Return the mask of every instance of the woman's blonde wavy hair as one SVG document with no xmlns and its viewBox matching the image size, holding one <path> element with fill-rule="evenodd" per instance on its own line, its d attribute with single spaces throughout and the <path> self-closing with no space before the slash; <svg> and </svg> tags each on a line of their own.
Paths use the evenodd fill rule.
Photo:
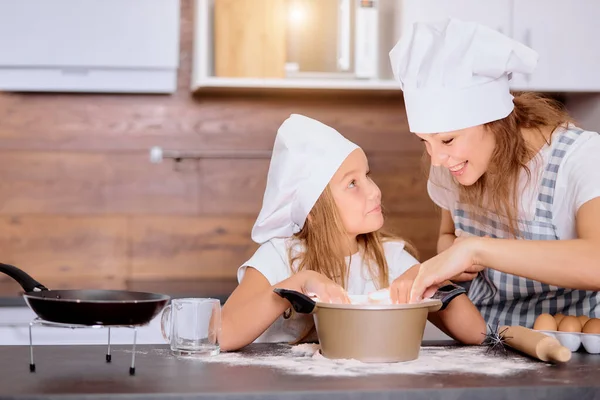
<svg viewBox="0 0 600 400">
<path fill-rule="evenodd" d="M 458 189 L 459 200 L 473 210 L 480 210 L 471 215 L 472 218 L 484 218 L 488 215 L 495 214 L 506 219 L 511 237 L 519 237 L 518 216 L 518 203 L 520 194 L 518 188 L 520 175 L 524 170 L 531 181 L 531 172 L 527 165 L 535 156 L 539 149 L 528 145 L 522 133 L 522 129 L 531 129 L 537 132 L 547 144 L 551 144 L 551 137 L 545 137 L 543 131 L 549 128 L 553 131 L 560 126 L 573 121 L 559 101 L 531 92 L 513 94 L 514 109 L 507 117 L 483 125 L 494 135 L 496 143 L 488 169 L 473 185 L 467 186 L 461 185 L 453 179 L 455 185 Z M 433 175 L 432 183 L 443 186 L 442 182 L 438 182 Z M 493 192 L 493 196 L 485 195 Z M 483 216 L 481 210 L 485 210 Z"/>
</svg>

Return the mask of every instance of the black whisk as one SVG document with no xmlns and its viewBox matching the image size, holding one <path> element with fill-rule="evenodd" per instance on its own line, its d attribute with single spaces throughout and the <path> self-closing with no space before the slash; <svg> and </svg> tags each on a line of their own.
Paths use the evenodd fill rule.
<svg viewBox="0 0 600 400">
<path fill-rule="evenodd" d="M 506 356 L 507 354 L 505 345 L 508 340 L 512 339 L 512 337 L 504 335 L 508 327 L 501 331 L 499 329 L 499 321 L 497 320 L 494 327 L 488 325 L 489 333 L 485 333 L 485 338 L 482 344 L 488 347 L 486 353 L 492 352 L 496 356 L 499 352 Z"/>
</svg>

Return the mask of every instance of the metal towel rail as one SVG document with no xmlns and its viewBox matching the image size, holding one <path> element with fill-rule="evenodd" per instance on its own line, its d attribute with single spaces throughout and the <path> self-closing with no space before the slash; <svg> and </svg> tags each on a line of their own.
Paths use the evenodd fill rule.
<svg viewBox="0 0 600 400">
<path fill-rule="evenodd" d="M 198 150 L 194 151 L 186 150 L 170 150 L 164 149 L 158 146 L 155 146 L 150 149 L 150 163 L 160 163 L 165 159 L 172 159 L 177 162 L 180 162 L 185 159 L 201 159 L 208 158 L 231 159 L 257 159 L 270 158 L 272 152 L 265 150 L 246 150 L 242 151 L 236 150 Z"/>
</svg>

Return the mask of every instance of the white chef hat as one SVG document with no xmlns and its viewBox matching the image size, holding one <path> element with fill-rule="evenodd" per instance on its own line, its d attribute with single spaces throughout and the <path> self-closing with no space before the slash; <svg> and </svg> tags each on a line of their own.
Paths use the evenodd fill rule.
<svg viewBox="0 0 600 400">
<path fill-rule="evenodd" d="M 534 50 L 488 27 L 475 23 L 449 18 L 441 21 L 415 23 L 410 31 L 399 40 L 389 54 L 394 76 L 400 83 L 403 93 L 410 131 L 417 133 L 434 133 L 451 131 L 479 125 L 501 119 L 509 115 L 514 106 L 509 89 L 509 80 L 512 73 L 532 73 L 536 66 L 538 55 Z"/>
<path fill-rule="evenodd" d="M 290 237 L 301 230 L 309 213 L 335 173 L 344 161 L 358 146 L 344 137 L 334 129 L 320 122 L 302 115 L 292 114 L 279 128 L 275 141 L 261 210 L 252 230 L 252 239 L 260 244 L 277 237 L 282 238 Z"/>
</svg>

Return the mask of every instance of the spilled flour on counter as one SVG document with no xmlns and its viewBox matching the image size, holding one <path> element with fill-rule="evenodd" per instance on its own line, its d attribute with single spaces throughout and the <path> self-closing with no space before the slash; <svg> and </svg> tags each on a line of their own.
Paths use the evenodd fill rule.
<svg viewBox="0 0 600 400">
<path fill-rule="evenodd" d="M 291 374 L 319 376 L 345 376 L 349 377 L 380 374 L 430 374 L 454 372 L 502 376 L 539 368 L 544 368 L 547 364 L 510 353 L 506 355 L 498 355 L 486 354 L 486 347 L 480 346 L 456 347 L 422 347 L 418 359 L 413 361 L 394 363 L 365 363 L 355 360 L 332 360 L 322 357 L 317 344 L 304 344 L 293 346 L 280 344 L 268 352 L 252 351 L 244 351 L 225 353 L 209 358 L 183 358 L 192 362 L 220 363 L 235 366 L 262 366 L 278 369 Z"/>
</svg>

